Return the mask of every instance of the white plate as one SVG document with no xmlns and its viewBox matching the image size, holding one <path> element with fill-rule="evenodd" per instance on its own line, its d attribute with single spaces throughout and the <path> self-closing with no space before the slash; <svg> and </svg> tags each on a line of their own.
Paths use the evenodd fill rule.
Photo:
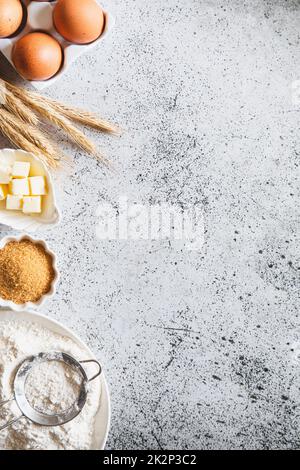
<svg viewBox="0 0 300 470">
<path fill-rule="evenodd" d="M 96 359 L 94 355 L 85 343 L 83 343 L 79 337 L 70 330 L 58 322 L 38 313 L 28 311 L 24 312 L 15 312 L 0 308 L 0 321 L 13 320 L 22 320 L 35 322 L 42 326 L 47 328 L 51 331 L 60 335 L 66 336 L 72 340 L 87 353 L 87 358 Z M 108 388 L 103 371 L 101 377 L 101 394 L 99 408 L 95 420 L 94 436 L 93 441 L 92 450 L 104 450 L 107 439 L 110 425 L 110 418 L 111 414 L 110 407 L 110 400 Z"/>
</svg>

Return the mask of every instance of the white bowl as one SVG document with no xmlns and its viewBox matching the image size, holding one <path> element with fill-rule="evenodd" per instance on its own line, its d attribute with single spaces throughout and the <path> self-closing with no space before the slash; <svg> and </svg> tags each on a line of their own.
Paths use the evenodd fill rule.
<svg viewBox="0 0 300 470">
<path fill-rule="evenodd" d="M 0 201 L 0 224 L 6 225 L 21 231 L 34 232 L 38 230 L 42 230 L 56 225 L 60 222 L 61 218 L 60 212 L 57 206 L 55 192 L 51 176 L 45 165 L 32 154 L 23 150 L 7 149 L 2 149 L 0 152 L 0 163 L 3 162 L 11 166 L 16 161 L 31 162 L 31 171 L 33 176 L 45 176 L 48 188 L 48 194 L 43 197 L 43 205 L 41 214 L 28 215 L 18 211 L 10 211 L 5 209 L 5 201 Z"/>
<path fill-rule="evenodd" d="M 17 40 L 26 34 L 37 30 L 47 32 L 57 39 L 61 45 L 64 53 L 64 61 L 62 67 L 56 75 L 48 80 L 42 81 L 29 81 L 36 89 L 40 90 L 45 88 L 56 82 L 69 68 L 75 60 L 83 54 L 96 46 L 99 42 L 103 40 L 114 26 L 114 19 L 108 12 L 103 10 L 105 17 L 105 23 L 104 30 L 99 38 L 90 44 L 83 45 L 79 45 L 68 42 L 58 34 L 53 24 L 53 9 L 56 3 L 55 1 L 46 1 L 38 2 L 36 1 L 22 0 L 27 7 L 27 11 L 28 15 L 26 24 L 20 33 L 12 37 L 6 38 L 0 38 L 0 50 L 10 63 L 15 68 L 12 58 L 12 50 Z M 101 5 L 100 0 L 96 0 Z"/>
<path fill-rule="evenodd" d="M 19 312 L 28 309 L 34 309 L 43 305 L 47 300 L 55 295 L 56 291 L 56 286 L 59 280 L 59 274 L 56 261 L 57 260 L 56 256 L 49 248 L 45 241 L 43 240 L 33 238 L 27 235 L 21 235 L 18 237 L 13 237 L 7 236 L 0 240 L 0 250 L 3 249 L 6 244 L 12 241 L 29 240 L 36 244 L 42 245 L 47 253 L 52 257 L 53 263 L 52 263 L 54 271 L 55 276 L 52 282 L 49 292 L 41 297 L 37 302 L 27 302 L 23 304 L 15 304 L 14 302 L 3 299 L 0 296 L 0 306 L 9 308 L 15 311 Z"/>
<path fill-rule="evenodd" d="M 98 360 L 85 343 L 74 333 L 60 323 L 45 316 L 39 313 L 27 311 L 19 312 L 15 312 L 0 308 L 0 321 L 17 320 L 22 320 L 35 322 L 53 332 L 71 339 L 81 348 L 86 351 L 87 359 L 91 359 Z M 111 416 L 110 398 L 107 383 L 103 371 L 100 377 L 101 383 L 101 390 L 99 398 L 99 407 L 95 419 L 93 442 L 91 450 L 104 450 L 109 432 Z"/>
</svg>

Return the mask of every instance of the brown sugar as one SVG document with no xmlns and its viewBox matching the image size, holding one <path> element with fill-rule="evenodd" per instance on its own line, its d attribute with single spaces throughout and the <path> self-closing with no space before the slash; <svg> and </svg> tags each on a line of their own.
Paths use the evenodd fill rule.
<svg viewBox="0 0 300 470">
<path fill-rule="evenodd" d="M 55 276 L 55 272 L 53 268 L 53 260 L 50 254 L 47 253 L 42 245 L 25 239 L 20 241 L 12 241 L 6 244 L 4 248 L 0 250 L 0 297 L 5 300 L 9 300 L 17 304 L 22 304 L 28 302 L 37 302 L 44 295 L 50 291 L 52 282 Z"/>
</svg>

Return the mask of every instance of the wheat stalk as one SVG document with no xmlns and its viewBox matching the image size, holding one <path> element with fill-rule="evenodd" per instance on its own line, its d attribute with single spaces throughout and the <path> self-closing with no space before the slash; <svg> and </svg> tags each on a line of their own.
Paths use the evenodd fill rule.
<svg viewBox="0 0 300 470">
<path fill-rule="evenodd" d="M 97 150 L 96 146 L 75 126 L 74 126 L 70 120 L 63 116 L 57 111 L 48 106 L 39 95 L 35 96 L 30 96 L 29 94 L 23 93 L 24 90 L 19 89 L 16 87 L 14 87 L 14 93 L 24 102 L 32 108 L 35 112 L 39 113 L 42 117 L 61 129 L 70 137 L 72 141 L 78 145 L 79 147 L 103 161 L 105 161 L 105 159 Z"/>
<path fill-rule="evenodd" d="M 43 163 L 47 164 L 47 160 L 44 154 L 40 152 L 38 148 L 21 135 L 11 126 L 4 121 L 2 116 L 0 116 L 0 129 L 3 134 L 9 139 L 12 144 L 32 154 L 42 161 Z M 53 164 L 51 168 L 57 168 L 57 165 Z"/>
<path fill-rule="evenodd" d="M 50 99 L 45 97 L 45 101 L 54 109 L 62 114 L 69 119 L 84 125 L 100 131 L 117 135 L 121 132 L 119 128 L 100 118 L 94 114 L 76 107 L 69 106 Z"/>
<path fill-rule="evenodd" d="M 42 97 L 43 102 L 48 104 L 51 108 L 58 112 L 67 118 L 71 120 L 79 123 L 85 126 L 88 126 L 94 129 L 109 133 L 116 134 L 120 134 L 120 129 L 116 126 L 101 118 L 95 114 L 84 110 L 80 108 L 70 106 L 59 102 L 48 97 Z M 34 92 L 28 90 L 22 89 L 21 92 L 25 102 L 25 97 L 30 98 L 34 100 L 41 100 L 41 96 Z M 18 92 L 21 90 L 13 85 L 7 82 L 7 86 L 14 92 Z"/>
<path fill-rule="evenodd" d="M 25 138 L 32 144 L 36 147 L 44 154 L 45 158 L 45 163 L 50 167 L 54 167 L 58 166 L 58 162 L 65 156 L 61 153 L 60 153 L 50 140 L 46 136 L 46 135 L 37 128 L 23 122 L 13 115 L 6 110 L 0 109 L 0 114 L 4 120 L 5 119 L 7 123 L 20 133 Z"/>
<path fill-rule="evenodd" d="M 20 119 L 25 122 L 32 125 L 38 125 L 39 120 L 35 113 L 28 107 L 6 87 L 5 81 L 0 80 L 0 102 L 3 107 L 12 113 Z"/>
<path fill-rule="evenodd" d="M 53 155 L 48 153 L 45 148 L 45 142 L 43 143 L 39 138 L 35 139 L 27 132 L 21 133 L 20 129 L 24 124 L 18 122 L 18 119 L 14 117 L 10 118 L 5 114 L 11 114 L 2 109 L 0 112 L 0 131 L 10 140 L 13 145 L 33 154 L 46 165 L 51 168 L 55 169 L 59 167 L 59 162 Z"/>
<path fill-rule="evenodd" d="M 9 100 L 5 104 L 6 108 L 17 118 L 32 126 L 37 126 L 39 122 L 37 114 L 65 132 L 72 141 L 85 151 L 91 154 L 107 166 L 112 167 L 109 162 L 97 149 L 95 145 L 72 122 L 73 121 L 100 131 L 117 134 L 121 131 L 115 126 L 100 118 L 94 114 L 71 106 L 65 105 L 57 101 L 42 96 L 36 93 L 23 89 L 0 78 L 0 89 L 5 87 L 6 100 L 9 95 Z M 33 132 L 33 128 L 27 129 L 26 140 L 35 144 L 39 141 L 41 144 L 42 132 L 40 132 L 37 139 L 37 134 L 30 139 L 29 131 Z M 49 145 L 45 146 L 50 149 Z"/>
</svg>

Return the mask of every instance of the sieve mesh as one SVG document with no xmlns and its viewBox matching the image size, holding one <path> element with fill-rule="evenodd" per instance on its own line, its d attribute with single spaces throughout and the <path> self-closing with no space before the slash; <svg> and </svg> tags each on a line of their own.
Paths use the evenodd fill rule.
<svg viewBox="0 0 300 470">
<path fill-rule="evenodd" d="M 14 383 L 14 398 L 5 401 L 0 404 L 2 406 L 14 400 L 15 400 L 22 415 L 5 424 L 4 426 L 0 427 L 0 431 L 11 425 L 22 418 L 26 418 L 37 424 L 47 426 L 55 426 L 64 424 L 74 419 L 82 410 L 86 402 L 88 390 L 88 383 L 94 380 L 101 374 L 102 370 L 100 363 L 95 360 L 90 360 L 78 361 L 67 353 L 59 352 L 54 352 L 50 353 L 40 353 L 37 355 L 28 357 L 20 366 L 15 376 Z M 46 412 L 44 408 L 40 409 L 35 400 L 32 400 L 32 396 L 28 396 L 28 385 L 30 385 L 30 377 L 34 377 L 34 369 L 43 367 L 55 363 L 63 364 L 65 368 L 72 370 L 72 374 L 76 373 L 80 379 L 77 383 L 78 387 L 76 393 L 65 410 L 60 407 L 59 412 L 51 410 Z M 81 364 L 93 363 L 97 365 L 98 371 L 95 375 L 90 378 L 87 377 L 85 370 Z M 74 386 L 74 374 L 71 377 Z M 52 385 L 55 386 L 55 376 Z M 36 390 L 37 385 L 30 390 Z M 51 402 L 47 396 L 48 403 Z"/>
</svg>

